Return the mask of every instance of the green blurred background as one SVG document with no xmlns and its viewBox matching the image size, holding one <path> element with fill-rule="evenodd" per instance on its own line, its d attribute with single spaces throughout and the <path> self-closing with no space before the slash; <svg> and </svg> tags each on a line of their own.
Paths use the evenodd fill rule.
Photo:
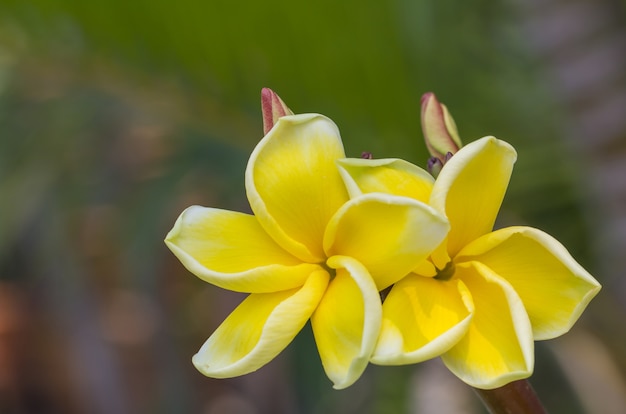
<svg viewBox="0 0 626 414">
<path fill-rule="evenodd" d="M 180 212 L 192 203 L 248 212 L 242 177 L 248 156 L 262 135 L 260 89 L 273 88 L 295 113 L 318 112 L 337 122 L 349 157 L 371 150 L 375 157 L 402 157 L 423 166 L 427 158 L 419 126 L 419 98 L 431 90 L 451 109 L 465 143 L 490 134 L 514 144 L 520 154 L 498 225 L 520 224 L 536 226 L 554 235 L 605 286 L 572 331 L 560 339 L 537 344 L 537 364 L 531 381 L 551 413 L 626 413 L 626 46 L 624 1 L 439 1 L 431 0 L 282 2 L 226 1 L 2 0 L 0 12 L 0 413 L 181 413 L 226 414 L 305 413 L 484 413 L 476 396 L 435 361 L 408 367 L 370 367 L 355 386 L 336 392 L 323 373 L 308 325 L 280 357 L 254 374 L 229 380 L 206 379 L 193 368 L 189 359 L 242 297 L 211 286 L 187 273 L 161 242 Z"/>
</svg>

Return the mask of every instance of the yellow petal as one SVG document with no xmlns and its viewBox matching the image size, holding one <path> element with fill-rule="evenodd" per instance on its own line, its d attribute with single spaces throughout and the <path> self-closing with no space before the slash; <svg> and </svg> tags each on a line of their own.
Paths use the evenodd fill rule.
<svg viewBox="0 0 626 414">
<path fill-rule="evenodd" d="M 439 211 L 445 213 L 450 222 L 451 228 L 448 241 L 448 252 L 452 257 L 464 246 L 478 237 L 491 231 L 504 196 L 516 157 L 516 152 L 510 145 L 493 137 L 484 137 L 463 147 L 445 164 L 434 185 L 430 200 L 430 204 Z"/>
<path fill-rule="evenodd" d="M 347 158 L 336 161 L 351 198 L 364 193 L 378 192 L 409 197 L 427 203 L 431 193 L 434 181 L 433 177 L 426 171 L 406 161 L 399 159 L 357 159 Z"/>
<path fill-rule="evenodd" d="M 475 308 L 474 315 L 466 335 L 446 353 L 441 357 L 447 367 L 462 380 L 471 386 L 483 389 L 497 388 L 515 380 L 529 377 L 532 373 L 534 361 L 534 345 L 530 323 L 520 298 L 508 283 L 493 273 L 490 269 L 478 262 L 468 262 L 456 266 L 455 276 L 463 281 L 471 293 Z"/>
<path fill-rule="evenodd" d="M 424 260 L 420 262 L 420 263 L 412 272 L 417 274 L 423 277 L 433 277 L 437 275 L 437 270 L 432 261 L 428 260 Z"/>
<path fill-rule="evenodd" d="M 447 220 L 428 205 L 409 198 L 379 193 L 368 193 L 352 199 L 342 207 L 332 219 L 328 226 L 324 241 L 324 248 L 328 256 L 341 255 L 353 257 L 364 265 L 374 279 L 379 290 L 383 289 L 399 280 L 418 266 L 441 242 L 445 238 L 448 228 Z"/>
<path fill-rule="evenodd" d="M 215 378 L 224 378 L 242 375 L 255 371 L 270 361 L 286 347 L 307 322 L 324 293 L 329 279 L 328 272 L 319 270 L 311 274 L 302 288 L 273 293 L 251 294 L 240 304 L 207 340 L 192 360 L 196 368 L 204 375 Z"/>
<path fill-rule="evenodd" d="M 562 244 L 546 233 L 530 227 L 509 227 L 488 234 L 479 238 L 461 250 L 455 261 L 473 260 L 481 262 L 510 283 L 521 298 L 531 321 L 535 339 L 550 339 L 566 333 L 573 325 L 591 300 L 600 291 L 600 285 L 581 265 L 576 262 Z"/>
<path fill-rule="evenodd" d="M 451 259 L 447 251 L 447 238 L 432 252 L 430 259 L 435 267 L 440 270 L 444 269 L 449 263 L 450 263 Z M 420 272 L 415 272 L 418 273 Z"/>
<path fill-rule="evenodd" d="M 336 160 L 345 156 L 338 129 L 332 121 L 320 115 L 307 114 L 281 117 L 272 129 L 260 142 L 251 155 L 246 172 L 246 188 L 251 207 L 262 226 L 280 246 L 303 261 L 310 262 L 322 262 L 325 258 L 322 249 L 322 241 L 327 222 L 336 211 L 348 198 L 347 192 L 335 164 Z"/>
<path fill-rule="evenodd" d="M 381 331 L 374 354 L 371 361 L 376 364 L 391 365 L 399 365 L 417 363 L 441 355 L 452 347 L 466 332 L 470 323 L 474 306 L 469 292 L 461 280 L 441 281 L 412 274 L 395 284 L 383 303 L 383 321 Z"/>
<path fill-rule="evenodd" d="M 329 285 L 325 294 L 311 319 L 314 335 L 325 372 L 334 384 L 334 389 L 343 389 L 354 383 L 364 371 L 372 354 L 380 328 L 382 311 L 380 298 L 377 289 L 363 265 L 351 258 L 335 255 L 328 260 L 328 265 L 336 270 L 336 275 Z"/>
<path fill-rule="evenodd" d="M 234 291 L 258 293 L 272 292 L 300 287 L 313 271 L 321 268 L 317 265 L 304 263 L 288 253 L 275 243 L 263 230 L 254 216 L 225 210 L 193 206 L 186 209 L 178 218 L 173 228 L 166 237 L 165 243 L 189 271 L 204 280 L 217 286 Z"/>
</svg>

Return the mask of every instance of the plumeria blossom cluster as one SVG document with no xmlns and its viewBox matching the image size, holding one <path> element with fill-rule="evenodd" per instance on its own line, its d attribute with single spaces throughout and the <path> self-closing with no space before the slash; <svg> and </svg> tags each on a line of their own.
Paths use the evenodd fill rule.
<svg viewBox="0 0 626 414">
<path fill-rule="evenodd" d="M 253 214 L 196 206 L 189 207 L 180 216 L 164 241 L 188 270 L 200 278 L 222 288 L 249 294 L 202 346 L 191 362 L 208 377 L 223 378 L 246 374 L 263 367 L 285 348 L 310 319 L 323 368 L 336 389 L 347 388 L 361 376 L 369 362 L 385 365 L 412 364 L 439 356 L 453 373 L 472 387 L 491 389 L 531 375 L 534 363 L 534 340 L 554 338 L 568 331 L 600 288 L 598 282 L 578 264 L 558 241 L 538 229 L 527 227 L 508 227 L 493 231 L 494 223 L 508 184 L 517 153 L 508 143 L 488 136 L 462 147 L 453 118 L 431 93 L 422 99 L 422 123 L 430 153 L 429 172 L 401 159 L 346 159 L 339 132 L 332 120 L 317 114 L 295 115 L 271 89 L 262 90 L 262 104 L 265 135 L 250 156 L 245 175 L 246 192 Z M 383 302 L 380 292 L 388 292 Z"/>
</svg>

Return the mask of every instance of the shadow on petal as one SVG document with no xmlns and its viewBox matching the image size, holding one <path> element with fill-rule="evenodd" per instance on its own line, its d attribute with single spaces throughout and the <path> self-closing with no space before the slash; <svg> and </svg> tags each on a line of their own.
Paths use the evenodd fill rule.
<svg viewBox="0 0 626 414">
<path fill-rule="evenodd" d="M 474 308 L 471 296 L 464 283 L 459 280 L 441 281 L 412 274 L 395 284 L 383 304 L 383 322 L 380 334 L 372 360 L 373 363 L 385 365 L 401 365 L 421 362 L 440 355 L 448 350 L 466 334 Z"/>
</svg>

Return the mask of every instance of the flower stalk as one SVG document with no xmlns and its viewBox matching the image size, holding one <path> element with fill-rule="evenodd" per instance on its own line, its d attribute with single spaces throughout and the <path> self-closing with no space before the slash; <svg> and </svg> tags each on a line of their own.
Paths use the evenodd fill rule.
<svg viewBox="0 0 626 414">
<path fill-rule="evenodd" d="M 484 405 L 491 414 L 548 414 L 528 380 L 517 380 L 498 388 L 489 390 L 474 388 Z"/>
</svg>

